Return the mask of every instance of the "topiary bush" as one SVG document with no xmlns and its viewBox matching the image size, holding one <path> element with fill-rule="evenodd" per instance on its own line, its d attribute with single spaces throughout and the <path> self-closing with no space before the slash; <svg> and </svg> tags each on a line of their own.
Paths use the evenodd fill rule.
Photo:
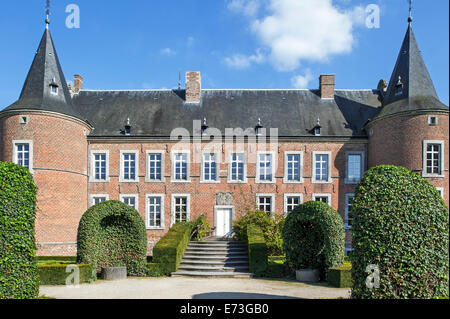
<svg viewBox="0 0 450 319">
<path fill-rule="evenodd" d="M 202 215 L 198 217 L 194 223 L 194 227 L 192 236 L 192 240 L 202 241 L 206 236 L 210 233 L 211 229 L 210 225 L 206 219 L 205 215 Z"/>
<path fill-rule="evenodd" d="M 119 201 L 106 201 L 89 208 L 81 218 L 78 229 L 77 248 L 77 263 L 89 264 L 93 264 L 93 272 L 92 277 L 96 279 L 96 274 L 100 271 L 102 267 L 108 267 L 127 266 L 127 275 L 136 276 L 146 276 L 146 265 L 147 243 L 146 231 L 144 222 L 138 212 L 133 208 Z"/>
<path fill-rule="evenodd" d="M 429 183 L 419 175 L 403 167 L 387 166 L 378 166 L 369 170 L 361 181 L 356 191 L 352 212 L 353 218 L 353 251 L 351 255 L 353 284 L 352 298 L 390 299 L 403 298 L 430 298 L 447 295 L 449 285 L 449 214 L 448 209 L 438 191 Z M 378 265 L 380 280 L 380 288 L 366 288 L 366 280 L 369 275 L 366 271 L 368 265 Z"/>
<path fill-rule="evenodd" d="M 34 183 L 32 174 L 25 168 L 11 163 L 0 162 L 0 299 L 33 299 L 38 297 L 39 287 L 37 268 L 35 260 L 36 247 L 35 242 L 35 232 L 34 225 L 35 221 L 36 199 L 37 189 Z"/>
<path fill-rule="evenodd" d="M 343 220 L 339 213 L 330 206 L 322 202 L 311 201 L 296 207 L 287 217 L 282 233 L 283 237 L 283 249 L 286 254 L 286 261 L 291 268 L 295 270 L 300 269 L 320 269 L 323 278 L 327 269 L 333 267 L 339 267 L 343 265 L 345 254 L 345 232 Z"/>
</svg>

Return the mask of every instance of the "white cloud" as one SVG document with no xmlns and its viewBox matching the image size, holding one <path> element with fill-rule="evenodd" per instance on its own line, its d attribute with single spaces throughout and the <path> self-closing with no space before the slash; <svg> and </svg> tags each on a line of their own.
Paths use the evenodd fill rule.
<svg viewBox="0 0 450 319">
<path fill-rule="evenodd" d="M 334 55 L 350 53 L 355 43 L 353 35 L 353 27 L 362 23 L 363 9 L 359 6 L 344 11 L 333 5 L 332 0 L 232 0 L 227 7 L 232 11 L 241 13 L 248 16 L 252 32 L 269 52 L 267 58 L 278 71 L 294 71 L 304 62 L 326 62 Z M 232 65 L 248 66 L 251 61 L 247 61 L 245 56 L 238 54 L 229 59 Z M 265 15 L 257 19 L 256 12 L 264 5 Z M 253 11 L 252 6 L 258 7 Z"/>
<path fill-rule="evenodd" d="M 244 69 L 249 68 L 252 64 L 253 63 L 259 64 L 264 62 L 266 58 L 262 52 L 258 49 L 255 55 L 251 55 L 249 56 L 241 54 L 235 54 L 231 57 L 228 57 L 224 59 L 224 61 L 229 67 L 237 69 Z"/>
<path fill-rule="evenodd" d="M 299 89 L 307 89 L 309 84 L 314 78 L 314 77 L 310 70 L 308 69 L 307 69 L 304 75 L 298 75 L 294 76 L 291 78 L 291 82 L 293 87 Z"/>
<path fill-rule="evenodd" d="M 160 52 L 163 55 L 169 56 L 173 56 L 176 55 L 176 51 L 172 50 L 174 49 L 168 48 L 163 48 L 165 49 L 161 49 Z"/>
</svg>

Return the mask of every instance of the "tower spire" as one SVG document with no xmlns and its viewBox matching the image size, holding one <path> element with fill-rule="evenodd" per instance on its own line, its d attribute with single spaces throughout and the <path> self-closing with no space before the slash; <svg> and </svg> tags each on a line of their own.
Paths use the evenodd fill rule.
<svg viewBox="0 0 450 319">
<path fill-rule="evenodd" d="M 50 0 L 46 0 L 46 19 L 45 21 L 46 25 L 46 29 L 48 29 L 50 22 L 49 16 L 50 14 Z"/>
<path fill-rule="evenodd" d="M 408 23 L 411 24 L 413 20 L 412 13 L 413 4 L 412 3 L 413 0 L 408 0 L 409 2 L 409 12 Z"/>
</svg>

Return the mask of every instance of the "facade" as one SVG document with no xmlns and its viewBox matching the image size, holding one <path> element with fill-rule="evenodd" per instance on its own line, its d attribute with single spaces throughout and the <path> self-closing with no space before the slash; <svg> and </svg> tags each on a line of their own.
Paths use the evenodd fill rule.
<svg viewBox="0 0 450 319">
<path fill-rule="evenodd" d="M 380 81 L 377 89 L 363 90 L 335 90 L 335 75 L 321 75 L 318 90 L 206 90 L 201 88 L 201 73 L 186 72 L 186 88 L 175 90 L 108 91 L 82 90 L 82 76 L 75 75 L 73 87 L 67 85 L 48 26 L 45 31 L 18 101 L 0 112 L 0 160 L 14 162 L 30 169 L 38 187 L 38 207 L 36 225 L 38 255 L 47 256 L 75 255 L 78 222 L 88 207 L 105 200 L 120 200 L 138 210 L 147 225 L 148 254 L 156 243 L 176 221 L 193 220 L 204 214 L 218 236 L 231 236 L 231 222 L 248 211 L 256 208 L 275 214 L 286 214 L 300 203 L 312 200 L 325 201 L 341 213 L 347 229 L 347 249 L 351 250 L 351 220 L 348 216 L 356 186 L 366 170 L 380 164 L 401 165 L 417 172 L 429 180 L 441 193 L 448 206 L 449 202 L 449 137 L 448 107 L 439 100 L 409 24 L 390 82 Z"/>
</svg>

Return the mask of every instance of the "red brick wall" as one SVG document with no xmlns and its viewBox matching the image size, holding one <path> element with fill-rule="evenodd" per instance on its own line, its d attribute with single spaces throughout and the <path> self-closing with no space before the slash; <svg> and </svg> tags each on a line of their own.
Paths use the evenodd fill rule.
<svg viewBox="0 0 450 319">
<path fill-rule="evenodd" d="M 438 126 L 428 126 L 428 118 L 431 114 L 427 115 L 406 116 L 389 118 L 374 123 L 367 128 L 373 128 L 373 135 L 369 139 L 369 167 L 386 164 L 402 166 L 420 173 L 423 171 L 423 140 L 440 140 L 444 141 L 444 172 L 445 178 L 426 178 L 436 187 L 440 187 L 444 188 L 444 198 L 448 207 L 449 203 L 449 120 L 449 116 L 442 114 L 432 115 L 438 117 Z"/>
<path fill-rule="evenodd" d="M 1 161 L 12 161 L 13 140 L 33 140 L 33 155 L 34 179 L 38 189 L 38 209 L 36 213 L 36 239 L 38 246 L 38 255 L 76 255 L 76 239 L 79 220 L 87 208 L 87 144 L 85 134 L 89 130 L 81 124 L 65 119 L 42 115 L 29 115 L 29 123 L 25 125 L 19 123 L 19 115 L 0 119 L 0 130 L 1 143 L 4 147 L 1 156 Z"/>
</svg>

